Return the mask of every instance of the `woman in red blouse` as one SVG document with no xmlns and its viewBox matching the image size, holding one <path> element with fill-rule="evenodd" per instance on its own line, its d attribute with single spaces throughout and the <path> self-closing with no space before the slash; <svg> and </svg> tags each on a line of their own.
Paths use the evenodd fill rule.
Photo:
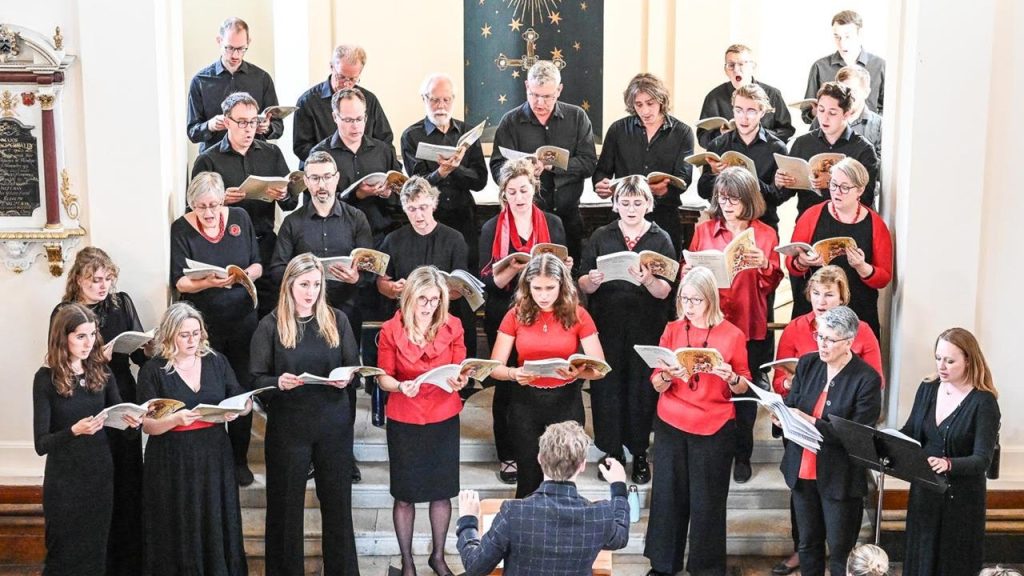
<svg viewBox="0 0 1024 576">
<path fill-rule="evenodd" d="M 719 304 L 719 292 L 713 274 L 706 267 L 695 267 L 683 278 L 676 299 L 677 320 L 668 323 L 658 345 L 674 350 L 683 347 L 716 349 L 725 362 L 709 371 L 691 374 L 683 367 L 656 368 L 650 380 L 660 395 L 655 429 L 651 510 L 644 554 L 651 562 L 653 576 L 675 574 L 683 569 L 684 550 L 688 531 L 690 548 L 686 569 L 692 573 L 726 573 L 726 504 L 729 488 L 729 473 L 736 441 L 735 407 L 730 397 L 748 392 L 750 373 L 747 363 L 746 337 L 743 332 L 725 318 Z"/>
<path fill-rule="evenodd" d="M 792 242 L 814 243 L 827 238 L 852 237 L 856 242 L 858 248 L 847 248 L 841 253 L 836 254 L 830 262 L 843 268 L 850 280 L 850 308 L 879 336 L 878 294 L 892 279 L 892 243 L 889 229 L 877 212 L 859 202 L 869 182 L 868 170 L 854 158 L 844 158 L 831 168 L 830 200 L 807 209 L 797 220 L 792 237 Z M 790 272 L 794 294 L 802 292 L 804 281 L 814 269 L 827 264 L 819 253 L 800 253 L 796 258 L 787 256 L 786 265 Z M 793 317 L 811 312 L 809 302 L 794 298 Z"/>
<path fill-rule="evenodd" d="M 491 358 L 506 364 L 514 347 L 519 361 L 567 358 L 582 346 L 583 354 L 604 360 L 604 355 L 593 319 L 579 304 L 576 290 L 566 265 L 550 253 L 532 258 L 520 276 L 513 307 L 506 315 L 500 326 Z M 604 377 L 592 368 L 560 370 L 559 377 L 540 377 L 519 367 L 500 366 L 491 373 L 496 379 L 517 382 L 519 386 L 512 386 L 509 407 L 509 425 L 518 467 L 517 498 L 528 496 L 542 483 L 543 475 L 538 460 L 539 438 L 549 424 L 570 420 L 584 424 L 585 416 L 582 398 L 582 380 L 595 380 Z"/>
<path fill-rule="evenodd" d="M 724 250 L 734 237 L 752 228 L 756 247 L 743 253 L 743 265 L 750 267 L 740 271 L 734 278 L 731 286 L 719 288 L 721 308 L 726 320 L 740 329 L 746 337 L 748 364 L 755 367 L 771 360 L 773 342 L 767 338 L 768 301 L 783 277 L 779 256 L 775 249 L 778 245 L 778 234 L 769 226 L 759 220 L 766 208 L 757 178 L 743 167 L 730 167 L 722 171 L 715 180 L 708 220 L 698 225 L 690 245 L 689 251 Z M 753 430 L 757 414 L 757 403 L 744 403 L 736 406 L 737 442 L 733 475 L 738 484 L 748 481 L 752 472 L 750 460 L 753 449 Z M 684 262 L 680 273 L 684 276 L 692 269 L 692 265 Z"/>
<path fill-rule="evenodd" d="M 463 405 L 458 392 L 466 383 L 466 375 L 446 381 L 452 393 L 440 387 L 444 382 L 416 384 L 415 379 L 431 369 L 448 364 L 458 364 L 467 357 L 460 320 L 448 313 L 449 295 L 445 279 L 436 268 L 424 266 L 416 269 L 408 276 L 400 298 L 400 310 L 382 325 L 379 338 L 378 365 L 386 374 L 378 377 L 378 386 L 391 393 L 386 407 L 388 444 L 390 464 L 390 490 L 394 499 L 393 520 L 401 553 L 403 575 L 415 575 L 412 546 L 415 503 L 428 501 L 433 547 L 428 564 L 439 575 L 451 574 L 444 558 L 444 546 L 451 515 L 451 500 L 459 492 L 459 413 Z"/>
</svg>

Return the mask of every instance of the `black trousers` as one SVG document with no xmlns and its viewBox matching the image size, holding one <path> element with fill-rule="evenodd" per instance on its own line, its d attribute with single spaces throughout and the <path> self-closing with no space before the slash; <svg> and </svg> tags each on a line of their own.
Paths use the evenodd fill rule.
<svg viewBox="0 0 1024 576">
<path fill-rule="evenodd" d="M 272 280 L 270 273 L 270 266 L 276 245 L 276 234 L 271 232 L 257 239 L 263 273 L 254 283 L 257 292 L 258 306 L 257 314 L 259 319 L 276 309 L 279 293 L 279 285 Z"/>
<path fill-rule="evenodd" d="M 647 215 L 647 219 L 656 223 L 669 234 L 671 240 L 677 256 L 681 257 L 683 248 L 688 245 L 688 239 L 683 239 L 683 230 L 679 215 L 679 208 L 676 206 L 656 203 L 652 212 Z"/>
<path fill-rule="evenodd" d="M 219 353 L 223 354 L 228 361 L 241 387 L 247 390 L 251 389 L 252 378 L 249 371 L 250 361 L 250 342 L 257 325 L 257 311 L 252 311 L 236 321 L 222 321 L 212 320 L 206 323 L 210 346 Z M 236 466 L 247 464 L 247 453 L 251 439 L 252 413 L 242 416 L 227 424 L 234 462 Z"/>
<path fill-rule="evenodd" d="M 476 222 L 475 205 L 470 198 L 470 205 L 462 207 L 447 207 L 440 204 L 434 214 L 436 220 L 460 232 L 468 247 L 467 260 L 468 271 L 476 277 L 480 268 L 479 261 L 479 229 Z"/>
<path fill-rule="evenodd" d="M 584 225 L 578 206 L 566 209 L 559 209 L 554 212 L 562 221 L 566 235 L 566 245 L 569 254 L 573 259 L 573 265 L 572 274 L 573 278 L 577 277 L 582 259 L 582 243 L 584 239 Z"/>
<path fill-rule="evenodd" d="M 491 378 L 487 378 L 483 386 L 495 388 L 492 403 L 493 432 L 498 461 L 515 461 L 516 455 L 509 427 L 509 407 L 511 390 L 519 385 L 514 382 L 501 381 Z M 509 310 L 510 297 L 500 297 L 490 293 L 485 303 L 484 329 L 490 349 L 493 350 L 498 329 L 504 316 Z M 512 349 L 507 366 L 518 366 L 517 354 Z"/>
<path fill-rule="evenodd" d="M 516 498 L 523 498 L 534 492 L 543 481 L 543 473 L 537 459 L 539 452 L 539 439 L 548 425 L 571 420 L 585 426 L 585 413 L 582 400 L 581 382 L 577 381 L 558 388 L 539 388 L 511 383 L 512 388 L 509 409 L 510 431 L 515 448 L 515 457 L 518 467 L 518 478 Z"/>
<path fill-rule="evenodd" d="M 823 576 L 825 572 L 826 542 L 830 553 L 828 565 L 831 576 L 845 576 L 847 557 L 855 545 L 861 524 L 863 509 L 863 498 L 833 499 L 819 493 L 817 480 L 798 480 L 792 492 L 793 504 L 799 531 L 799 544 L 800 572 L 802 576 Z"/>
<path fill-rule="evenodd" d="M 605 378 L 591 382 L 590 386 L 595 445 L 604 452 L 619 457 L 624 456 L 623 445 L 633 456 L 647 454 L 659 396 L 648 379 L 652 371 L 633 349 L 633 344 L 647 344 L 633 338 L 617 336 L 606 330 L 601 331 L 607 335 L 604 349 L 606 362 L 615 368 Z M 659 337 L 655 335 L 653 344 Z"/>
<path fill-rule="evenodd" d="M 693 575 L 726 575 L 726 514 L 730 469 L 735 441 L 735 422 L 729 421 L 713 435 L 703 436 L 684 432 L 658 419 L 655 423 L 653 458 L 652 498 L 644 555 L 649 559 L 654 570 L 671 574 L 681 571 L 684 566 L 684 554 L 689 534 L 689 555 L 685 567 Z"/>
<path fill-rule="evenodd" d="M 737 428 L 735 461 L 749 462 L 751 458 L 753 449 L 753 432 L 758 412 L 758 404 L 753 402 L 735 402 Z M 747 340 L 748 363 L 755 385 L 764 384 L 764 379 L 758 369 L 759 366 L 772 360 L 773 350 L 773 340 L 767 338 L 760 340 Z"/>
<path fill-rule="evenodd" d="M 266 572 L 268 576 L 304 576 L 304 503 L 309 465 L 313 463 L 317 497 L 320 504 L 322 523 L 323 575 L 343 576 L 359 574 L 352 519 L 352 505 L 351 488 L 353 429 L 348 410 L 345 401 L 326 407 L 316 407 L 272 406 L 268 419 L 266 437 L 267 493 L 265 538 Z"/>
</svg>

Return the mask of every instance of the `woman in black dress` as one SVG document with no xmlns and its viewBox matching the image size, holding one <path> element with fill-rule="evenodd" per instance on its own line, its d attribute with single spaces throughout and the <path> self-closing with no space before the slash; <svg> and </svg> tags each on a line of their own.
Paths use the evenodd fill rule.
<svg viewBox="0 0 1024 576">
<path fill-rule="evenodd" d="M 384 239 L 380 249 L 390 255 L 387 277 L 377 277 L 377 285 L 379 292 L 389 300 L 387 308 L 389 315 L 394 313 L 395 307 L 393 303 L 399 299 L 408 276 L 413 270 L 421 266 L 433 266 L 442 271 L 450 273 L 456 270 L 469 271 L 467 265 L 468 247 L 461 233 L 453 228 L 438 222 L 434 216 L 440 192 L 423 177 L 413 176 L 403 186 L 400 195 L 402 205 L 410 224 L 390 233 Z M 465 345 L 469 356 L 474 357 L 476 353 L 475 313 L 458 292 L 450 292 L 449 312 L 459 320 L 463 328 Z"/>
<path fill-rule="evenodd" d="M 298 376 L 304 373 L 327 377 L 334 368 L 359 365 L 358 350 L 352 329 L 344 313 L 328 305 L 325 297 L 324 268 L 314 255 L 307 253 L 294 257 L 285 269 L 276 310 L 261 320 L 251 343 L 252 373 L 256 387 L 276 386 L 279 390 L 265 392 L 261 397 L 267 408 L 265 452 L 267 468 L 267 500 L 265 542 L 267 574 L 299 576 L 304 574 L 303 534 L 306 482 L 309 467 L 312 463 L 322 521 L 323 575 L 328 576 L 358 574 L 351 508 L 353 426 L 347 390 L 351 378 L 322 385 L 304 384 Z"/>
<path fill-rule="evenodd" d="M 536 243 L 553 243 L 565 245 L 566 235 L 561 219 L 553 214 L 543 211 L 535 205 L 534 199 L 540 184 L 534 173 L 534 164 L 529 158 L 505 162 L 501 170 L 498 185 L 501 209 L 498 215 L 483 224 L 479 244 L 479 261 L 482 267 L 480 278 L 485 285 L 484 329 L 490 348 L 494 348 L 499 326 L 511 306 L 519 275 L 526 265 L 514 261 L 500 271 L 493 270 L 493 264 L 514 252 L 530 253 Z M 492 405 L 493 428 L 497 455 L 500 462 L 499 477 L 505 483 L 516 484 L 518 476 L 515 455 L 508 419 L 510 396 L 513 385 L 491 377 L 487 382 L 495 387 Z M 571 269 L 572 261 L 570 256 L 566 265 Z M 516 363 L 514 355 L 508 359 L 512 364 Z"/>
<path fill-rule="evenodd" d="M 669 296 L 673 285 L 661 277 L 654 275 L 649 265 L 643 263 L 628 270 L 636 284 L 626 281 L 607 280 L 597 266 L 598 257 L 625 251 L 640 252 L 648 249 L 676 262 L 677 257 L 669 236 L 659 225 L 644 218 L 654 210 L 654 198 L 645 180 L 631 175 L 616 185 L 612 198 L 612 209 L 620 215 L 618 219 L 596 230 L 584 250 L 579 285 L 583 292 L 590 295 L 588 307 L 603 338 L 602 343 L 607 361 L 614 369 L 602 381 L 591 383 L 592 405 L 595 445 L 609 456 L 625 462 L 624 446 L 633 456 L 632 482 L 641 484 L 649 482 L 651 476 L 647 455 L 659 394 L 645 381 L 651 371 L 633 349 L 635 344 L 656 345 L 671 313 Z"/>
<path fill-rule="evenodd" d="M 159 355 L 148 361 L 139 374 L 139 401 L 161 398 L 180 400 L 185 408 L 159 418 L 144 418 L 143 429 L 149 436 L 145 451 L 143 486 L 145 547 L 143 575 L 148 576 L 177 576 L 183 574 L 201 574 L 205 576 L 246 576 L 248 572 L 244 553 L 238 487 L 229 439 L 223 425 L 201 420 L 193 408 L 200 403 L 216 405 L 225 399 L 243 392 L 227 360 L 210 348 L 208 334 L 201 314 L 188 303 L 178 301 L 165 311 L 156 334 Z M 234 413 L 224 417 L 229 422 L 235 419 Z"/>
<path fill-rule="evenodd" d="M 232 264 L 239 266 L 254 281 L 263 274 L 258 244 L 252 223 L 244 209 L 224 205 L 225 192 L 221 175 L 211 172 L 202 172 L 193 177 L 186 195 L 192 211 L 175 220 L 171 226 L 170 284 L 180 293 L 181 299 L 191 303 L 203 316 L 209 331 L 209 346 L 225 357 L 238 381 L 244 388 L 250 384 L 249 363 L 250 342 L 257 323 L 256 306 L 244 287 L 231 277 L 220 279 L 212 275 L 199 279 L 190 278 L 182 271 L 188 267 L 186 259 L 225 268 Z M 237 480 L 242 487 L 252 484 L 254 478 L 246 463 L 251 429 L 251 416 L 244 416 L 231 423 L 229 430 Z"/>
<path fill-rule="evenodd" d="M 912 483 L 907 515 L 906 551 L 903 568 L 903 575 L 974 576 L 982 567 L 986 512 L 986 473 L 991 463 L 1001 417 L 991 373 L 976 338 L 966 329 L 952 328 L 939 335 L 934 349 L 938 376 L 924 381 L 919 388 L 910 414 L 902 432 L 920 442 L 934 471 L 947 477 L 948 487 L 945 493 L 936 493 Z"/>
<path fill-rule="evenodd" d="M 457 392 L 466 385 L 467 377 L 463 375 L 442 382 L 428 381 L 418 385 L 415 379 L 435 367 L 460 363 L 466 358 L 461 323 L 448 313 L 448 290 L 445 279 L 435 267 L 425 266 L 414 270 L 407 277 L 400 301 L 400 310 L 381 327 L 378 366 L 387 373 L 378 378 L 379 385 L 391 394 L 387 406 L 387 434 L 390 463 L 390 490 L 394 499 L 393 520 L 401 552 L 403 575 L 416 575 L 412 551 L 412 541 L 416 502 L 428 502 L 433 546 L 428 565 L 439 576 L 452 574 L 444 559 L 444 547 L 451 516 L 451 500 L 459 491 L 459 450 L 461 401 Z M 439 387 L 446 384 L 451 391 Z"/>
<path fill-rule="evenodd" d="M 57 312 L 51 323 L 45 367 L 38 369 L 33 382 L 34 432 L 35 450 L 41 456 L 46 456 L 43 490 L 46 553 L 43 576 L 100 576 L 106 573 L 107 546 L 113 503 L 113 465 L 104 425 L 105 417 L 96 417 L 104 408 L 120 402 L 115 381 L 106 364 L 94 314 L 81 304 L 69 304 Z M 129 424 L 137 426 L 140 422 L 126 419 Z"/>
<path fill-rule="evenodd" d="M 74 263 L 68 274 L 64 298 L 51 315 L 51 322 L 59 310 L 71 303 L 83 304 L 96 315 L 99 332 L 106 344 L 102 349 L 114 378 L 122 402 L 137 403 L 136 382 L 130 366 L 131 361 L 140 367 L 147 361 L 147 354 L 141 347 L 130 354 L 112 352 L 110 341 L 125 331 L 143 331 L 134 303 L 127 293 L 117 290 L 118 268 L 104 251 L 95 247 L 85 247 L 77 253 Z M 112 451 L 114 470 L 114 507 L 108 547 L 108 576 L 134 576 L 140 573 L 142 564 L 142 446 L 141 435 L 135 430 L 108 429 L 106 434 Z"/>
</svg>

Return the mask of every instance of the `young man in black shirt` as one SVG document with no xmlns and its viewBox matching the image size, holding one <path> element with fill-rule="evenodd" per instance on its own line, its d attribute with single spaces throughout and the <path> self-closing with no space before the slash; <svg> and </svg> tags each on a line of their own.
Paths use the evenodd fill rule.
<svg viewBox="0 0 1024 576">
<path fill-rule="evenodd" d="M 279 105 L 273 81 L 268 73 L 243 59 L 249 47 L 250 41 L 248 25 L 242 19 L 233 17 L 222 22 L 216 41 L 221 51 L 221 57 L 214 63 L 199 71 L 193 78 L 189 86 L 187 121 L 187 134 L 190 141 L 198 144 L 201 153 L 224 138 L 227 127 L 220 105 L 230 93 L 247 92 L 256 100 L 257 112 L 271 106 Z M 283 134 L 283 120 L 261 117 L 256 132 L 258 138 L 266 140 L 276 139 Z"/>
<path fill-rule="evenodd" d="M 871 74 L 864 68 L 856 65 L 843 67 L 837 74 L 836 82 L 849 89 L 852 99 L 850 119 L 848 123 L 855 133 L 861 135 L 873 145 L 876 151 L 876 155 L 881 159 L 882 133 L 882 115 L 867 109 L 866 102 L 870 92 Z M 811 130 L 818 129 L 817 119 L 811 125 Z"/>
<path fill-rule="evenodd" d="M 732 118 L 732 94 L 741 86 L 753 83 L 759 85 L 769 97 L 769 106 L 760 123 L 761 127 L 772 133 L 785 143 L 792 137 L 795 132 L 787 106 L 779 90 L 752 77 L 757 66 L 750 48 L 741 44 L 734 44 L 726 48 L 724 70 L 728 81 L 711 90 L 705 97 L 700 115 L 701 119 L 715 117 Z M 726 131 L 723 126 L 722 130 L 697 129 L 698 143 L 706 149 L 711 141 Z"/>
<path fill-rule="evenodd" d="M 870 92 L 866 99 L 868 109 L 879 114 L 883 113 L 885 67 L 885 60 L 863 50 L 861 31 L 864 22 L 857 12 L 847 10 L 836 13 L 832 20 L 832 30 L 837 49 L 836 53 L 820 58 L 811 66 L 804 98 L 816 98 L 819 89 L 824 83 L 833 81 L 840 69 L 846 66 L 858 65 L 867 69 L 870 75 Z M 803 110 L 802 119 L 810 125 L 816 111 L 812 106 Z"/>
</svg>

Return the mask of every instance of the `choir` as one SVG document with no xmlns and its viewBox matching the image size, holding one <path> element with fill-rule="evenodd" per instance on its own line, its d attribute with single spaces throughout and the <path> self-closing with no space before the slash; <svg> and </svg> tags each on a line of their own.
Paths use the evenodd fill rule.
<svg viewBox="0 0 1024 576">
<path fill-rule="evenodd" d="M 427 371 L 477 356 L 477 313 L 446 277 L 459 269 L 479 277 L 486 302 L 479 312 L 494 368 L 484 386 L 494 387 L 492 415 L 500 478 L 525 499 L 544 481 L 537 446 L 546 426 L 568 420 L 585 423 L 583 389 L 589 384 L 597 448 L 623 464 L 632 457 L 632 481 L 653 487 L 645 550 L 653 574 L 725 574 L 728 487 L 750 480 L 756 404 L 730 400 L 753 395 L 752 386 L 773 390 L 824 438 L 817 452 L 785 439 L 781 470 L 791 491 L 794 554 L 772 573 L 839 574 L 855 564 L 867 575 L 881 565 L 867 548 L 853 554 L 868 489 L 865 471 L 849 460 L 829 417 L 877 425 L 883 388 L 878 297 L 894 276 L 891 232 L 876 210 L 884 61 L 859 46 L 860 16 L 844 10 L 832 22 L 838 51 L 812 65 L 808 85 L 810 131 L 786 145 L 795 132 L 779 90 L 754 78 L 753 50 L 737 43 L 725 51 L 726 82 L 708 92 L 701 115 L 731 118 L 734 126 L 696 131 L 701 146 L 719 155 L 736 151 L 752 160 L 748 166 L 709 159 L 696 186 L 711 207 L 691 238 L 684 238 L 678 215 L 681 194 L 693 181 L 694 130 L 672 115 L 668 89 L 654 74 L 637 74 L 623 91 L 627 116 L 609 126 L 599 157 L 586 111 L 558 100 L 562 87 L 558 66 L 539 60 L 525 76 L 526 100 L 500 118 L 488 166 L 480 142 L 457 147 L 468 126 L 452 116 L 456 96 L 450 76 L 433 73 L 422 82 L 424 118 L 402 131 L 399 150 L 378 98 L 358 82 L 368 57 L 361 47 L 341 45 L 332 54 L 329 77 L 300 96 L 291 135 L 305 193 L 277 183 L 258 201 L 239 188 L 248 177 L 288 177 L 289 169 L 273 140 L 283 133 L 283 121 L 260 111 L 278 103 L 272 77 L 244 58 L 250 39 L 246 22 L 230 17 L 218 30 L 222 56 L 194 77 L 189 89 L 188 138 L 202 145 L 187 192 L 188 211 L 170 225 L 169 282 L 179 300 L 164 312 L 152 343 L 126 354 L 103 344 L 142 327 L 131 297 L 115 287 L 121 271 L 99 247 L 81 249 L 68 276 L 66 296 L 52 313 L 46 358 L 33 383 L 35 443 L 45 462 L 46 574 L 246 575 L 239 488 L 255 482 L 247 460 L 253 408 L 266 413 L 266 575 L 302 575 L 306 479 L 314 478 L 322 517 L 324 574 L 359 574 L 352 517 L 352 484 L 361 478 L 352 450 L 358 376 L 331 373 L 372 356 L 361 336 L 365 321 L 382 320 L 376 341 L 377 387 L 389 395 L 385 410 L 394 526 L 405 575 L 414 574 L 412 542 L 416 503 L 428 503 L 433 572 L 451 574 L 443 556 L 453 499 L 459 492 L 459 414 L 471 386 L 466 374 L 437 381 L 420 379 Z M 949 480 L 946 494 L 911 488 L 904 574 L 975 574 L 981 568 L 986 484 L 1000 418 L 996 389 L 976 338 L 955 327 L 940 334 L 935 345 L 936 375 L 921 383 L 904 433 L 922 444 L 932 470 Z M 773 294 L 787 271 L 794 288 L 793 318 L 782 333 L 774 358 L 795 360 L 795 371 L 758 369 L 773 359 Z M 578 203 L 587 178 L 618 217 L 586 237 Z M 681 264 L 670 278 L 646 259 L 613 280 L 601 263 L 613 253 L 652 251 Z M 775 162 L 779 154 L 810 160 L 823 151 L 844 156 L 812 171 L 809 190 Z M 795 195 L 799 213 L 790 243 L 838 245 L 780 251 L 778 206 Z M 696 354 L 698 361 L 649 367 L 632 347 L 653 344 Z M 478 228 L 472 193 L 485 187 L 489 173 L 498 185 L 499 213 Z M 106 419 L 105 407 L 150 401 L 178 400 L 182 409 Z M 337 263 L 358 248 L 375 248 L 390 256 L 384 274 L 376 275 L 360 262 Z M 612 366 L 609 374 L 588 363 L 545 373 L 536 366 L 580 352 Z M 682 254 L 723 250 L 730 283 Z M 567 168 L 545 156 L 510 159 L 500 149 L 531 153 L 544 144 L 569 150 Z M 373 173 L 404 169 L 411 178 L 400 188 L 363 178 Z M 202 410 L 258 391 L 216 420 Z M 433 161 L 418 158 L 423 143 L 455 149 Z M 290 213 L 274 233 L 274 205 Z M 730 252 L 731 241 L 752 232 L 750 243 Z M 199 264 L 230 271 L 196 275 Z M 137 385 L 129 364 L 140 366 Z"/>
</svg>

